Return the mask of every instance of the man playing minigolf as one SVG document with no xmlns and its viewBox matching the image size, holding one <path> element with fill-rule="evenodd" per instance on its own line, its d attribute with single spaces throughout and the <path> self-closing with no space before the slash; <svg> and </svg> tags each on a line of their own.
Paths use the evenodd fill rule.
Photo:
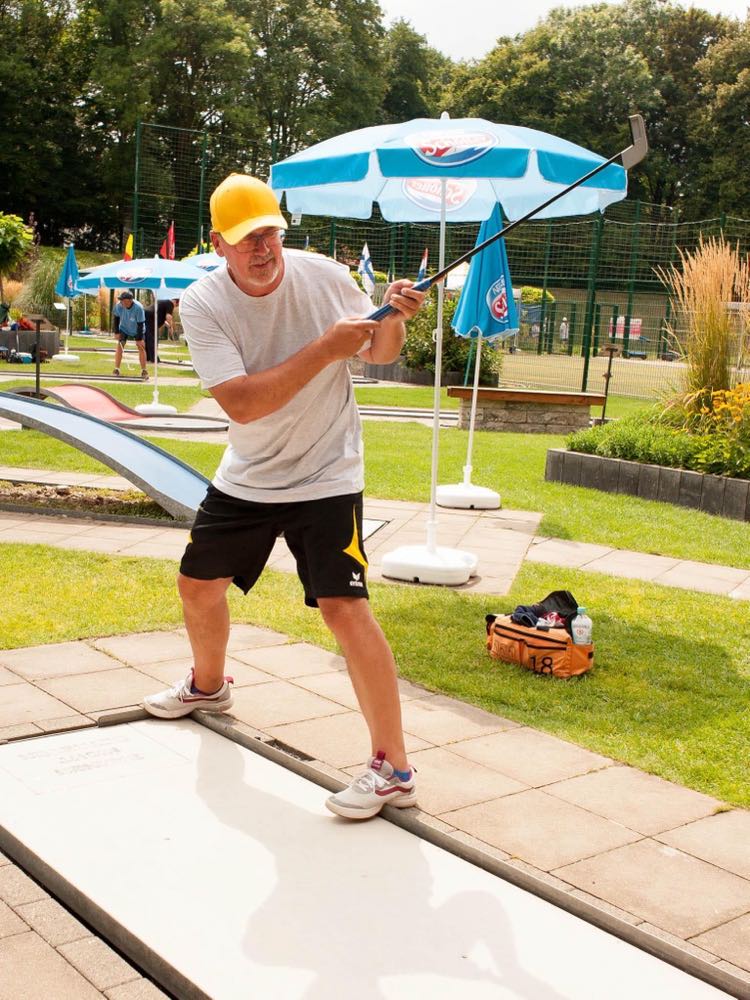
<svg viewBox="0 0 750 1000">
<path fill-rule="evenodd" d="M 148 372 L 146 366 L 146 354 L 144 342 L 145 324 L 145 312 L 143 306 L 134 299 L 132 292 L 125 290 L 118 297 L 118 302 L 114 310 L 114 331 L 117 338 L 115 357 L 114 375 L 119 376 L 124 346 L 130 338 L 134 340 L 138 351 L 141 368 L 141 376 L 144 380 L 148 380 Z"/>
<path fill-rule="evenodd" d="M 390 284 L 384 299 L 397 311 L 379 322 L 362 318 L 374 308 L 343 266 L 323 256 L 283 249 L 285 222 L 274 194 L 261 180 L 235 173 L 220 184 L 211 197 L 212 243 L 227 264 L 191 286 L 180 300 L 181 321 L 200 380 L 230 417 L 229 443 L 213 481 L 199 509 L 177 578 L 195 665 L 173 688 L 145 699 L 147 711 L 162 718 L 179 718 L 194 710 L 225 711 L 232 705 L 230 684 L 223 676 L 230 623 L 226 592 L 233 582 L 247 594 L 259 577 L 281 532 L 295 558 L 307 605 L 318 608 L 341 647 L 371 739 L 371 756 L 367 770 L 326 802 L 330 810 L 348 818 L 369 818 L 385 805 L 408 806 L 416 803 L 414 778 L 405 753 L 395 661 L 387 641 L 369 606 L 366 580 L 367 562 L 362 539 L 363 460 L 360 422 L 346 359 L 356 355 L 374 364 L 388 364 L 400 354 L 405 334 L 404 321 L 415 316 L 425 297 L 405 279 Z"/>
</svg>

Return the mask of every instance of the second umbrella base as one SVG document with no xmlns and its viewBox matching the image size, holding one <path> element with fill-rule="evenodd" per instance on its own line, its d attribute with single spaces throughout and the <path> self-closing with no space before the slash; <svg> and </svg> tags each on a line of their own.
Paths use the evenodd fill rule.
<svg viewBox="0 0 750 1000">
<path fill-rule="evenodd" d="M 436 489 L 436 502 L 440 507 L 466 509 L 499 509 L 501 505 L 501 499 L 498 493 L 485 487 L 477 486 L 470 483 L 460 483 L 448 485 L 439 485 Z"/>
</svg>

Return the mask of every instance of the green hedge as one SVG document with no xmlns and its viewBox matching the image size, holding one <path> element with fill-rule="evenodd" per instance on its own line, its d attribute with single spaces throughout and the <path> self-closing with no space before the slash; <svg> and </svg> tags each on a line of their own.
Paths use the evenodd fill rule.
<svg viewBox="0 0 750 1000">
<path fill-rule="evenodd" d="M 739 478 L 750 478 L 750 449 L 719 433 L 689 433 L 683 428 L 671 426 L 657 410 L 649 414 L 640 413 L 572 434 L 565 440 L 569 450 L 602 456 L 685 469 Z"/>
</svg>

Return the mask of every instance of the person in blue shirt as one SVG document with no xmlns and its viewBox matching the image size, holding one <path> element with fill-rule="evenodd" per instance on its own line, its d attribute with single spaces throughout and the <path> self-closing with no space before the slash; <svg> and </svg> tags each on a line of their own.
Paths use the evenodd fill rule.
<svg viewBox="0 0 750 1000">
<path fill-rule="evenodd" d="M 130 340 L 134 340 L 138 350 L 141 367 L 141 375 L 144 380 L 148 380 L 148 372 L 146 366 L 146 355 L 144 339 L 145 329 L 145 312 L 143 306 L 134 299 L 132 292 L 125 290 L 119 295 L 117 304 L 114 309 L 114 330 L 117 341 L 115 353 L 114 375 L 119 377 L 124 345 Z"/>
</svg>

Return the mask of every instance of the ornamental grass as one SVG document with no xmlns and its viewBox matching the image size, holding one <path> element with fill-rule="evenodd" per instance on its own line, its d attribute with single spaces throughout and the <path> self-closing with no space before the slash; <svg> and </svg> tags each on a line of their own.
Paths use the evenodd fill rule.
<svg viewBox="0 0 750 1000">
<path fill-rule="evenodd" d="M 741 372 L 746 357 L 750 311 L 750 268 L 747 257 L 741 257 L 738 246 L 732 247 L 722 238 L 711 237 L 705 240 L 701 235 L 697 248 L 692 251 L 679 250 L 681 264 L 655 270 L 671 294 L 674 308 L 674 318 L 667 328 L 670 338 L 687 365 L 686 392 L 671 403 L 689 415 L 696 415 L 712 404 L 712 394 L 728 390 L 742 377 Z"/>
</svg>

